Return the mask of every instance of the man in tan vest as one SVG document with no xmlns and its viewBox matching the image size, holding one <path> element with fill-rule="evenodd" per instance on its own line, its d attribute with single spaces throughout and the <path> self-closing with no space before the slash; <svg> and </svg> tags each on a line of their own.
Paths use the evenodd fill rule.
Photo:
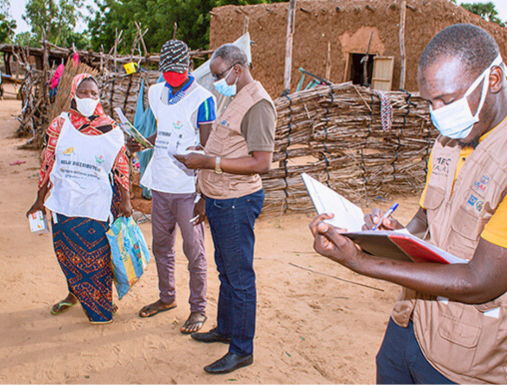
<svg viewBox="0 0 507 385">
<path fill-rule="evenodd" d="M 199 169 L 198 186 L 205 199 L 205 209 L 209 222 L 215 248 L 215 259 L 221 285 L 218 304 L 217 327 L 206 333 L 192 333 L 193 340 L 205 343 L 221 342 L 230 344 L 228 354 L 204 369 L 209 373 L 216 374 L 228 373 L 253 363 L 253 341 L 255 330 L 256 300 L 255 274 L 253 268 L 254 240 L 254 224 L 262 208 L 264 196 L 260 174 L 268 172 L 272 161 L 276 120 L 276 113 L 272 100 L 260 83 L 254 80 L 249 70 L 246 54 L 236 46 L 227 44 L 216 50 L 210 62 L 210 70 L 215 80 L 215 87 L 222 94 L 234 98 L 214 124 L 205 148 L 205 155 L 195 153 L 176 157 L 189 169 Z"/>
<path fill-rule="evenodd" d="M 399 284 L 404 288 L 396 304 L 377 358 L 377 383 L 507 383 L 507 198 L 507 92 L 506 71 L 496 42 L 485 30 L 469 24 L 459 24 L 444 29 L 432 39 L 421 56 L 418 71 L 418 80 L 421 96 L 429 101 L 432 120 L 440 133 L 432 150 L 426 186 L 422 196 L 420 209 L 406 227 L 412 234 L 427 238 L 429 242 L 470 262 L 465 264 L 410 263 L 368 255 L 336 229 L 322 222 L 328 215 L 320 215 L 309 225 L 315 237 L 315 250 L 358 273 Z M 369 228 L 378 223 L 384 212 L 374 209 L 365 219 L 365 227 Z M 380 225 L 381 230 L 394 230 L 404 227 L 393 218 L 385 218 Z"/>
</svg>

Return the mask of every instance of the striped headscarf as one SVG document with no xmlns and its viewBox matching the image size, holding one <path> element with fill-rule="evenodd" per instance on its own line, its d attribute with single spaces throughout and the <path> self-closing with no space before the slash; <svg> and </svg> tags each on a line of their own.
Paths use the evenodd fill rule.
<svg viewBox="0 0 507 385">
<path fill-rule="evenodd" d="M 175 72 L 180 74 L 185 73 L 188 69 L 190 63 L 189 50 L 187 45 L 183 41 L 177 40 L 169 40 L 162 46 L 159 67 L 159 72 Z"/>
</svg>

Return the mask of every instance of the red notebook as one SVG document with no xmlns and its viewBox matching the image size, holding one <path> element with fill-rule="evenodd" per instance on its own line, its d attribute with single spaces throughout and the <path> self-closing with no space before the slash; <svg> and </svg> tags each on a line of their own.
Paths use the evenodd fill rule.
<svg viewBox="0 0 507 385">
<path fill-rule="evenodd" d="M 343 234 L 359 245 L 368 254 L 400 260 L 422 263 L 428 262 L 449 264 L 458 263 L 468 263 L 468 261 L 453 255 L 408 233 L 406 230 L 402 232 L 392 231 L 370 231 L 366 231 L 347 233 Z"/>
</svg>

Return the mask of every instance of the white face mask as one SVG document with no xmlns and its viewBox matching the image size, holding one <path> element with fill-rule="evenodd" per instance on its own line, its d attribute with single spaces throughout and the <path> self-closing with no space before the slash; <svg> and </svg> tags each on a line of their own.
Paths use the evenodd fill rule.
<svg viewBox="0 0 507 385">
<path fill-rule="evenodd" d="M 236 78 L 235 84 L 229 85 L 226 80 L 232 71 L 233 67 L 225 77 L 213 83 L 218 92 L 223 95 L 227 97 L 230 97 L 236 95 L 237 91 L 236 82 L 237 84 L 238 78 Z"/>
<path fill-rule="evenodd" d="M 77 109 L 83 116 L 88 117 L 92 116 L 95 111 L 100 100 L 99 98 L 97 99 L 86 98 L 82 99 L 76 96 L 75 98 L 77 107 Z"/>
<path fill-rule="evenodd" d="M 462 98 L 435 110 L 430 105 L 430 115 L 434 125 L 442 135 L 454 139 L 462 139 L 467 137 L 470 133 L 474 124 L 479 121 L 479 115 L 482 109 L 488 91 L 489 83 L 489 75 L 492 67 L 502 65 L 502 59 L 500 54 L 493 62 L 472 84 L 465 93 Z M 473 116 L 466 98 L 472 93 L 484 79 L 479 105 L 476 112 Z"/>
</svg>

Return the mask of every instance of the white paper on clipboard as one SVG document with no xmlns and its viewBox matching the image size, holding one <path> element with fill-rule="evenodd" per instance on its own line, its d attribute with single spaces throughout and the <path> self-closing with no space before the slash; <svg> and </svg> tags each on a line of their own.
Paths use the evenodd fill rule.
<svg viewBox="0 0 507 385">
<path fill-rule="evenodd" d="M 301 176 L 303 180 L 318 214 L 334 214 L 333 219 L 324 221 L 334 226 L 345 229 L 349 232 L 357 232 L 361 231 L 364 224 L 364 215 L 361 208 L 351 202 L 330 188 L 303 172 Z"/>
</svg>

